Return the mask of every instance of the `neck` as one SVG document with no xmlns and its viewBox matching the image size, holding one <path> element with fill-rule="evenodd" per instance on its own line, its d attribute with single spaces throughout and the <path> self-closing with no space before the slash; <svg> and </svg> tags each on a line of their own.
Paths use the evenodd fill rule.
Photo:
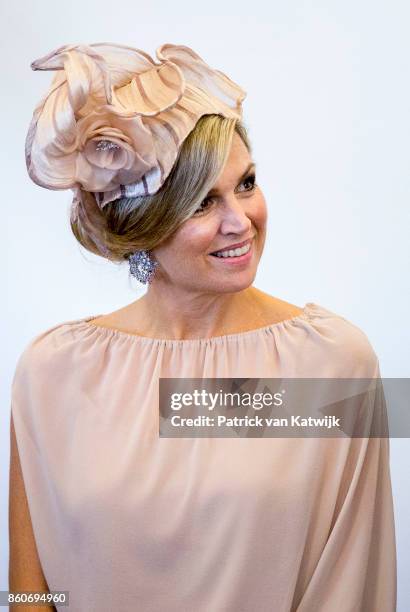
<svg viewBox="0 0 410 612">
<path fill-rule="evenodd" d="M 169 290 L 165 297 L 153 283 L 143 297 L 133 304 L 135 311 L 134 315 L 140 329 L 144 327 L 143 334 L 152 337 L 171 337 L 177 339 L 204 338 L 238 332 L 264 325 L 264 321 L 262 307 L 263 293 L 251 286 L 238 292 L 213 294 L 209 293 L 197 293 Z"/>
</svg>

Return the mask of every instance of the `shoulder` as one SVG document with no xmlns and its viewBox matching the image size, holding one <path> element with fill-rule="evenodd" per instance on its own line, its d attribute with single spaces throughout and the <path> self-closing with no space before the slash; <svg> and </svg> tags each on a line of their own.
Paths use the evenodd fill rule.
<svg viewBox="0 0 410 612">
<path fill-rule="evenodd" d="M 18 357 L 15 368 L 12 384 L 13 387 L 19 383 L 39 382 L 49 375 L 50 368 L 57 369 L 68 354 L 70 348 L 74 346 L 78 346 L 78 337 L 75 333 L 76 327 L 84 322 L 85 319 L 76 319 L 74 320 L 64 321 L 47 328 L 34 336 L 26 344 Z"/>
<path fill-rule="evenodd" d="M 337 366 L 337 375 L 343 377 L 373 377 L 377 374 L 379 367 L 379 360 L 367 334 L 357 325 L 342 315 L 317 304 L 309 303 L 306 310 L 311 327 L 311 335 L 313 342 L 317 342 L 324 350 L 323 358 L 330 360 L 329 366 Z"/>
<path fill-rule="evenodd" d="M 299 315 L 303 313 L 303 308 L 262 291 L 256 287 L 252 287 L 249 294 L 254 302 L 252 305 L 252 309 L 258 312 L 266 321 L 267 325 L 289 319 Z"/>
</svg>

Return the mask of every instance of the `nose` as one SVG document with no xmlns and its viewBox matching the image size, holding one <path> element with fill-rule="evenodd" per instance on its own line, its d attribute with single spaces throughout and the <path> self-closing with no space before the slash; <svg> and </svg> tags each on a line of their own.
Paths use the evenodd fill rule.
<svg viewBox="0 0 410 612">
<path fill-rule="evenodd" d="M 226 200 L 219 210 L 221 215 L 220 230 L 222 234 L 227 234 L 231 233 L 240 234 L 246 234 L 251 227 L 251 221 L 247 213 L 245 201 L 237 199 L 236 197 L 233 197 L 228 200 Z"/>
</svg>

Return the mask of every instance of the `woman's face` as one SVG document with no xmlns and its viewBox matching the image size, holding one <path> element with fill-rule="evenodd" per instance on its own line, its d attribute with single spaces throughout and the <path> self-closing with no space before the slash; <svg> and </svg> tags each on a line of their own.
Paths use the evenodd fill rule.
<svg viewBox="0 0 410 612">
<path fill-rule="evenodd" d="M 166 243 L 151 251 L 159 264 L 154 277 L 154 283 L 164 283 L 187 290 L 211 293 L 242 291 L 253 283 L 264 245 L 266 234 L 267 208 L 262 191 L 254 182 L 255 170 L 251 167 L 252 159 L 240 136 L 235 131 L 229 157 L 222 174 L 193 216 L 184 222 Z M 234 244 L 250 241 L 250 251 L 240 257 L 219 257 L 210 254 L 216 251 L 231 249 Z"/>
</svg>

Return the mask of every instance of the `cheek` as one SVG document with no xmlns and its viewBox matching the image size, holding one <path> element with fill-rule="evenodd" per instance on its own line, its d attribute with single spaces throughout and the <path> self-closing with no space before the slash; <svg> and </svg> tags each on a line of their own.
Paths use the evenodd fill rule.
<svg viewBox="0 0 410 612">
<path fill-rule="evenodd" d="M 268 213 L 265 198 L 261 192 L 256 199 L 252 212 L 253 221 L 257 228 L 261 230 L 266 225 Z"/>
<path fill-rule="evenodd" d="M 188 223 L 173 237 L 173 240 L 165 248 L 157 250 L 157 254 L 166 262 L 179 262 L 177 266 L 184 267 L 198 255 L 202 255 L 210 250 L 210 246 L 214 238 L 216 230 L 211 223 Z"/>
<path fill-rule="evenodd" d="M 217 226 L 209 220 L 207 222 L 187 224 L 180 233 L 178 237 L 178 244 L 180 249 L 182 249 L 186 257 L 188 253 L 194 255 L 197 254 L 202 254 L 203 252 L 207 252 L 214 239 L 217 230 Z"/>
</svg>

